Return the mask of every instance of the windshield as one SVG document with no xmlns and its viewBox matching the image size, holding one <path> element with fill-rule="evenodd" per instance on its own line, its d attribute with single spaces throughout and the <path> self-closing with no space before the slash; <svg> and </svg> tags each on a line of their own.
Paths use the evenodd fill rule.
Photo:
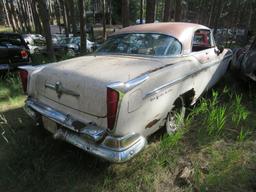
<svg viewBox="0 0 256 192">
<path fill-rule="evenodd" d="M 141 55 L 162 56 L 168 56 L 179 55 L 181 52 L 181 44 L 174 38 L 170 36 L 161 34 L 143 33 L 134 33 L 130 34 L 125 34 L 114 36 L 108 39 L 97 51 L 97 53 L 104 54 L 130 54 Z"/>
</svg>

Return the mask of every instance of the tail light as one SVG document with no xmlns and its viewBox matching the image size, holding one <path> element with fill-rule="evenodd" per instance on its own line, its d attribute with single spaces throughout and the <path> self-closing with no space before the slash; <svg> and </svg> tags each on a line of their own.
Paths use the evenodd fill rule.
<svg viewBox="0 0 256 192">
<path fill-rule="evenodd" d="M 19 73 L 22 84 L 23 89 L 24 93 L 27 93 L 27 89 L 28 77 L 28 72 L 25 70 L 20 70 Z"/>
<path fill-rule="evenodd" d="M 28 57 L 28 52 L 25 50 L 23 50 L 20 52 L 22 59 L 27 59 Z"/>
<path fill-rule="evenodd" d="M 117 115 L 118 104 L 119 100 L 119 93 L 116 91 L 110 88 L 107 88 L 107 117 L 108 127 L 111 131 L 114 127 Z"/>
</svg>

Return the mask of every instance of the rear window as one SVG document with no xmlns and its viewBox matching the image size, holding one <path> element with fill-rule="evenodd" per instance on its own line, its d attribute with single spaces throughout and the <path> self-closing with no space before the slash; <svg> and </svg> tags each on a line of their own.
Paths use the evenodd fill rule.
<svg viewBox="0 0 256 192">
<path fill-rule="evenodd" d="M 22 36 L 16 35 L 0 35 L 0 45 L 5 46 L 9 46 L 11 45 L 16 46 L 20 46 L 24 45 L 24 43 L 21 37 Z"/>
<path fill-rule="evenodd" d="M 178 40 L 171 36 L 161 34 L 149 33 L 128 33 L 130 34 L 125 34 L 114 36 L 108 39 L 97 51 L 97 53 L 104 54 L 119 54 L 140 55 L 163 56 L 173 56 L 181 54 L 182 48 L 181 44 Z"/>
</svg>

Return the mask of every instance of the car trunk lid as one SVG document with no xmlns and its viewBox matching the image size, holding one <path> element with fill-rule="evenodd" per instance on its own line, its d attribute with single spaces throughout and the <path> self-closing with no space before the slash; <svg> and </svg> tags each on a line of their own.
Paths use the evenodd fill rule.
<svg viewBox="0 0 256 192">
<path fill-rule="evenodd" d="M 156 59 L 150 58 L 127 57 L 107 56 L 86 56 L 68 60 L 47 66 L 43 70 L 39 72 L 36 82 L 38 94 L 57 103 L 90 115 L 98 117 L 106 117 L 107 111 L 106 102 L 107 86 L 112 83 L 120 81 L 121 82 L 125 82 L 134 78 L 146 72 L 157 68 L 163 64 Z"/>
</svg>

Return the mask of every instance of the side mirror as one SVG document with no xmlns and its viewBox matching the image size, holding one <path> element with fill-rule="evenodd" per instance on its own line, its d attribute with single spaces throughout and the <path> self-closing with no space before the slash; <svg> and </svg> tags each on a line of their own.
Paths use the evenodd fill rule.
<svg viewBox="0 0 256 192">
<path fill-rule="evenodd" d="M 215 48 L 215 52 L 218 56 L 219 55 L 224 51 L 224 47 L 222 46 L 218 46 Z"/>
</svg>

